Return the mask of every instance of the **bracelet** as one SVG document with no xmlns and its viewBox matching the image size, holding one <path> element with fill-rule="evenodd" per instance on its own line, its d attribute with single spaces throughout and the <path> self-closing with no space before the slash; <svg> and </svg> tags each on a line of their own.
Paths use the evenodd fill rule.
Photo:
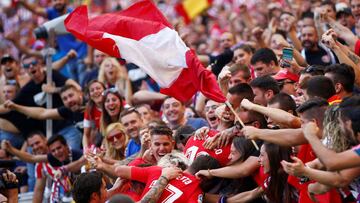
<svg viewBox="0 0 360 203">
<path fill-rule="evenodd" d="M 218 203 L 226 203 L 227 201 L 227 197 L 224 195 L 222 195 L 218 201 Z"/>
<path fill-rule="evenodd" d="M 213 177 L 213 174 L 212 174 L 210 169 L 208 169 L 208 174 L 209 172 L 210 177 Z"/>
<path fill-rule="evenodd" d="M 162 175 L 158 178 L 164 178 L 168 183 L 170 180 L 168 178 Z"/>
</svg>

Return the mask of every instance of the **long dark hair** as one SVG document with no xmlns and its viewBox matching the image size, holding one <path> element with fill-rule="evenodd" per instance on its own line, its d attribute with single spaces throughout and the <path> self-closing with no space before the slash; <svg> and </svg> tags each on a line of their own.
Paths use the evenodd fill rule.
<svg viewBox="0 0 360 203">
<path fill-rule="evenodd" d="M 285 147 L 281 146 L 271 143 L 264 143 L 265 150 L 267 154 L 269 161 L 269 168 L 270 166 L 268 187 L 265 191 L 266 196 L 270 202 L 280 202 L 289 203 L 294 201 L 294 196 L 293 194 L 294 188 L 287 183 L 288 174 L 283 171 L 280 161 L 284 160 L 290 162 L 291 151 L 292 151 L 290 147 Z"/>
<path fill-rule="evenodd" d="M 122 97 L 118 92 L 114 90 L 108 89 L 103 92 L 104 94 L 104 101 L 102 105 L 102 112 L 100 124 L 101 132 L 104 135 L 105 130 L 107 126 L 113 122 L 111 119 L 111 117 L 108 113 L 105 108 L 105 101 L 108 95 L 111 94 L 115 95 L 120 101 L 120 108 L 118 117 L 117 121 L 121 120 L 120 119 L 120 114 L 123 110 L 123 101 Z"/>
<path fill-rule="evenodd" d="M 251 141 L 252 140 L 245 139 L 245 138 L 241 136 L 242 137 L 236 137 L 234 138 L 232 143 L 237 151 L 240 153 L 240 158 L 235 162 L 242 162 L 246 160 L 249 157 L 256 152 L 256 150 L 254 146 Z"/>
<path fill-rule="evenodd" d="M 99 83 L 104 89 L 104 90 L 106 89 L 104 84 L 101 82 L 95 79 L 93 80 L 91 80 L 86 87 L 86 88 L 85 92 L 87 97 L 88 97 L 88 101 L 86 105 L 86 109 L 85 110 L 88 115 L 90 120 L 93 120 L 93 116 L 91 112 L 95 104 L 91 99 L 90 96 L 90 86 L 95 83 Z"/>
</svg>

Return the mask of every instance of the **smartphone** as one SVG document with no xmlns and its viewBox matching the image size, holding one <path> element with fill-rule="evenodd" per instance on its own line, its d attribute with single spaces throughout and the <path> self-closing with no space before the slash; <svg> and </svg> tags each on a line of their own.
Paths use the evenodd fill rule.
<svg viewBox="0 0 360 203">
<path fill-rule="evenodd" d="M 293 48 L 283 48 L 282 53 L 282 59 L 287 60 L 285 61 L 284 60 L 283 62 L 283 66 L 284 68 L 288 68 L 292 66 L 291 65 L 290 63 L 293 59 Z M 290 61 L 289 62 L 285 62 L 287 61 Z"/>
</svg>

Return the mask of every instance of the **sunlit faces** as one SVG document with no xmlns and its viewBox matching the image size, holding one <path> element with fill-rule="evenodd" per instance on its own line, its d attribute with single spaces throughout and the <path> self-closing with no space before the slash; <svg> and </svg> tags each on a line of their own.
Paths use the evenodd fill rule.
<svg viewBox="0 0 360 203">
<path fill-rule="evenodd" d="M 219 119 L 215 113 L 216 108 L 220 105 L 219 103 L 212 100 L 208 100 L 206 103 L 205 108 L 205 116 L 208 123 L 210 127 L 210 128 L 214 129 L 218 126 L 219 122 Z"/>
<path fill-rule="evenodd" d="M 47 149 L 46 140 L 45 138 L 39 135 L 34 135 L 27 139 L 28 144 L 32 149 L 33 154 L 36 155 L 45 154 L 47 153 Z"/>
<path fill-rule="evenodd" d="M 229 160 L 228 165 L 232 165 L 233 164 L 241 158 L 241 154 L 235 147 L 233 143 L 231 144 L 230 153 L 228 158 Z"/>
<path fill-rule="evenodd" d="M 272 74 L 273 72 L 273 66 L 276 65 L 272 62 L 271 62 L 268 64 L 266 64 L 260 61 L 259 61 L 254 64 L 253 65 L 254 70 L 256 77 L 259 77 Z"/>
<path fill-rule="evenodd" d="M 351 7 L 351 11 L 355 18 L 358 23 L 360 19 L 360 0 L 351 0 L 350 3 Z"/>
<path fill-rule="evenodd" d="M 115 128 L 114 130 L 110 131 L 106 137 L 107 141 L 116 149 L 118 150 L 124 148 L 125 148 L 126 142 L 126 137 L 125 133 L 120 130 Z"/>
<path fill-rule="evenodd" d="M 226 32 L 222 34 L 220 38 L 220 45 L 223 49 L 230 48 L 235 42 L 234 36 L 230 33 Z"/>
<path fill-rule="evenodd" d="M 122 115 L 121 122 L 125 128 L 127 134 L 132 138 L 137 138 L 139 137 L 140 129 L 141 128 L 143 124 L 141 119 L 139 115 L 135 112 L 133 112 L 123 116 Z"/>
<path fill-rule="evenodd" d="M 115 65 L 109 60 L 104 60 L 103 65 L 104 69 L 105 77 L 107 81 L 111 81 L 117 78 L 118 71 Z"/>
<path fill-rule="evenodd" d="M 255 96 L 254 99 L 254 103 L 264 106 L 268 105 L 267 104 L 267 101 L 265 95 L 265 91 L 261 89 L 256 87 L 252 87 L 253 92 Z"/>
<path fill-rule="evenodd" d="M 9 61 L 1 65 L 1 70 L 4 75 L 6 79 L 15 79 L 15 78 L 19 71 L 18 68 L 16 61 Z"/>
<path fill-rule="evenodd" d="M 45 75 L 43 73 L 41 67 L 42 69 L 42 67 L 39 60 L 35 57 L 31 57 L 24 59 L 22 62 L 23 67 L 33 80 L 39 81 L 42 80 Z"/>
<path fill-rule="evenodd" d="M 148 107 L 144 106 L 141 106 L 137 108 L 137 111 L 140 113 L 142 120 L 144 123 L 145 124 L 150 123 L 148 122 L 152 121 L 153 117 L 152 119 L 152 113 L 150 109 Z"/>
<path fill-rule="evenodd" d="M 94 63 L 99 66 L 100 66 L 100 65 L 104 59 L 104 58 L 108 56 L 104 53 L 100 51 L 95 49 L 94 52 Z"/>
<path fill-rule="evenodd" d="M 82 106 L 82 96 L 80 92 L 73 87 L 71 88 L 70 88 L 61 93 L 60 96 L 63 102 L 65 107 L 69 108 L 71 111 L 75 112 L 80 110 Z"/>
<path fill-rule="evenodd" d="M 49 146 L 50 153 L 55 157 L 58 161 L 63 162 L 68 159 L 69 155 L 69 150 L 68 146 L 64 145 L 59 141 L 56 141 L 50 145 Z"/>
<path fill-rule="evenodd" d="M 308 27 L 304 27 L 301 32 L 301 36 L 300 39 L 303 46 L 306 50 L 310 50 L 314 47 L 317 46 L 318 38 L 315 27 L 310 26 L 306 26 Z"/>
<path fill-rule="evenodd" d="M 102 94 L 104 90 L 104 86 L 100 83 L 99 82 L 96 82 L 92 83 L 89 87 L 89 95 L 91 100 L 96 104 L 101 104 L 103 102 L 103 98 Z"/>
<path fill-rule="evenodd" d="M 262 145 L 260 150 L 259 161 L 260 165 L 263 167 L 264 171 L 264 173 L 269 173 L 270 171 L 270 165 L 268 155 L 266 152 L 266 148 L 265 145 Z"/>
<path fill-rule="evenodd" d="M 230 79 L 228 85 L 229 83 L 229 88 L 231 88 L 236 85 L 240 83 L 247 83 L 248 81 L 249 80 L 245 78 L 246 73 L 244 71 L 240 70 L 234 75 L 232 75 Z"/>
<path fill-rule="evenodd" d="M 165 135 L 152 135 L 151 138 L 151 148 L 153 155 L 157 161 L 162 157 L 169 153 L 173 150 L 174 144 L 174 140 L 169 137 L 171 136 Z"/>
<path fill-rule="evenodd" d="M 120 98 L 116 95 L 112 93 L 108 93 L 104 99 L 104 106 L 106 111 L 111 118 L 116 120 L 117 119 L 119 114 L 120 114 L 121 108 L 121 102 Z"/>
<path fill-rule="evenodd" d="M 242 49 L 237 49 L 234 51 L 234 55 L 233 59 L 236 64 L 248 66 L 250 63 L 250 59 L 251 61 L 252 54 L 247 52 Z"/>
<path fill-rule="evenodd" d="M 184 120 L 185 107 L 181 102 L 173 98 L 169 98 L 165 100 L 163 104 L 164 114 L 168 122 L 172 123 L 173 124 L 179 124 L 179 121 L 180 123 L 183 118 Z"/>
<path fill-rule="evenodd" d="M 2 90 L 3 92 L 3 99 L 4 101 L 9 100 L 11 100 L 15 98 L 17 91 L 17 87 L 14 85 L 4 85 Z"/>
<path fill-rule="evenodd" d="M 218 107 L 215 112 L 216 112 L 216 114 L 220 119 L 223 123 L 233 123 L 235 117 L 234 116 L 234 115 L 226 105 L 222 105 Z"/>
</svg>

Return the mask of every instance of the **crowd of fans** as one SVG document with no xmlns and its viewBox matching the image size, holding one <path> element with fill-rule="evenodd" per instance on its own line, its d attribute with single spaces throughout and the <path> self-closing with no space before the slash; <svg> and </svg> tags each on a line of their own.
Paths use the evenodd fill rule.
<svg viewBox="0 0 360 203">
<path fill-rule="evenodd" d="M 54 36 L 56 52 L 52 57 L 52 83 L 47 83 L 46 63 L 43 50 L 52 43 L 44 39 L 37 39 L 32 33 L 39 25 L 70 12 L 81 4 L 87 3 L 92 16 L 125 9 L 136 1 L 118 0 L 15 0 L 0 2 L 0 54 L 1 58 L 0 85 L 0 193 L 0 201 L 17 202 L 22 193 L 33 191 L 33 202 L 171 202 L 221 202 L 269 202 L 273 203 L 312 202 L 360 202 L 360 88 L 360 0 L 248 0 L 213 0 L 211 6 L 188 24 L 184 23 L 173 7 L 179 0 L 154 0 L 154 2 L 172 24 L 188 47 L 194 50 L 205 67 L 217 77 L 219 87 L 233 108 L 212 100 L 198 93 L 190 101 L 184 102 L 160 93 L 158 84 L 135 64 L 110 56 L 79 41 L 70 34 Z M 46 94 L 52 94 L 52 108 L 46 108 Z M 46 120 L 52 120 L 52 133 L 46 135 Z"/>
</svg>

